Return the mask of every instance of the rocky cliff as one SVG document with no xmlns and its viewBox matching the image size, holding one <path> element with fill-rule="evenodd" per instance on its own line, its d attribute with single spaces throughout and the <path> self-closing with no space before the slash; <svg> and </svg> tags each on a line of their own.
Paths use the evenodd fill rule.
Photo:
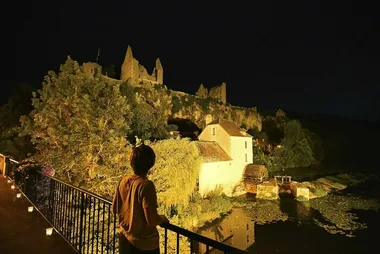
<svg viewBox="0 0 380 254">
<path fill-rule="evenodd" d="M 168 119 L 186 119 L 190 120 L 194 123 L 202 130 L 205 126 L 205 116 L 210 113 L 215 118 L 221 118 L 232 121 L 241 126 L 247 129 L 255 128 L 256 126 L 261 132 L 262 126 L 262 116 L 258 113 L 256 108 L 248 108 L 233 106 L 229 104 L 225 104 L 213 98 L 203 98 L 193 95 L 178 91 L 170 90 L 164 85 L 144 86 L 146 85 L 131 86 L 128 83 L 128 86 L 133 87 L 133 91 L 140 96 L 142 96 L 149 101 L 153 100 L 158 101 L 162 100 L 162 105 L 172 105 L 164 109 L 167 114 Z M 155 99 L 152 97 L 158 97 Z"/>
<path fill-rule="evenodd" d="M 205 126 L 205 116 L 210 113 L 215 118 L 221 118 L 230 120 L 243 127 L 249 129 L 256 127 L 261 131 L 262 127 L 262 116 L 258 113 L 256 108 L 246 108 L 234 106 L 229 104 L 225 104 L 215 99 L 209 98 L 203 98 L 177 91 L 171 91 L 172 103 L 171 118 L 176 118 L 189 119 L 195 123 L 199 127 L 203 129 Z"/>
</svg>

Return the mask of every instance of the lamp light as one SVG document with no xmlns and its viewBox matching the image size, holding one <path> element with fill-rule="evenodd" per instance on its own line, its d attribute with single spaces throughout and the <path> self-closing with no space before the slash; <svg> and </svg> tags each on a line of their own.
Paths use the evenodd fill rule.
<svg viewBox="0 0 380 254">
<path fill-rule="evenodd" d="M 8 176 L 5 175 L 2 177 L 6 178 Z"/>
<path fill-rule="evenodd" d="M 16 194 L 17 198 L 21 198 L 21 193 L 18 193 Z"/>
<path fill-rule="evenodd" d="M 11 189 L 15 189 L 15 185 L 13 183 L 11 186 Z"/>
<path fill-rule="evenodd" d="M 34 208 L 33 206 L 29 206 L 28 208 L 28 212 L 33 212 Z"/>
<path fill-rule="evenodd" d="M 50 236 L 50 234 L 51 236 L 53 232 L 53 228 L 46 228 L 46 235 Z"/>
<path fill-rule="evenodd" d="M 6 181 L 9 183 L 11 183 L 11 180 L 9 179 Z"/>
</svg>

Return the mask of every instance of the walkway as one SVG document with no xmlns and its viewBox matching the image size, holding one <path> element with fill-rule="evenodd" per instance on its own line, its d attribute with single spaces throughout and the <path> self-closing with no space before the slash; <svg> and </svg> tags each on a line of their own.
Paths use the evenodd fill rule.
<svg viewBox="0 0 380 254">
<path fill-rule="evenodd" d="M 61 254 L 78 254 L 63 238 L 61 238 L 54 230 L 52 236 L 46 236 L 45 229 L 50 226 L 41 215 L 35 210 L 31 213 L 28 212 L 29 201 L 22 196 L 22 198 L 17 198 L 16 196 L 17 190 L 12 190 L 6 180 L 1 175 L 0 180 L 0 254 L 17 254 L 21 253 L 40 254 L 48 253 Z"/>
</svg>

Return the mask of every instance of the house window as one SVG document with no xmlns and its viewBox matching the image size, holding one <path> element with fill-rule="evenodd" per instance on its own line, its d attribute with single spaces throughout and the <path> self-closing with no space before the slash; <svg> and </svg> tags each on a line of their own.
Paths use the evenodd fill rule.
<svg viewBox="0 0 380 254">
<path fill-rule="evenodd" d="M 245 155 L 245 162 L 247 162 L 247 152 Z"/>
<path fill-rule="evenodd" d="M 247 148 L 247 141 L 245 141 L 245 148 Z"/>
<path fill-rule="evenodd" d="M 215 128 L 212 128 L 212 135 L 215 135 Z"/>
</svg>

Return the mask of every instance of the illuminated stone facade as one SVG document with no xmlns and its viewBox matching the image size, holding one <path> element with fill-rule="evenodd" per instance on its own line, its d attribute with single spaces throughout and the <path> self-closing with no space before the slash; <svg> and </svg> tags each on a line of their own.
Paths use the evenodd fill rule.
<svg viewBox="0 0 380 254">
<path fill-rule="evenodd" d="M 204 84 L 201 84 L 197 92 L 196 93 L 197 96 L 203 98 L 207 98 L 209 97 L 214 98 L 224 103 L 224 105 L 227 101 L 226 100 L 226 83 L 223 82 L 221 85 L 214 87 L 209 90 L 202 85 Z"/>
<path fill-rule="evenodd" d="M 143 65 L 139 64 L 139 61 L 133 57 L 132 48 L 128 46 L 124 61 L 121 68 L 121 75 L 120 79 L 123 81 L 129 81 L 132 85 L 141 84 L 163 84 L 163 68 L 159 58 L 156 59 L 155 67 L 153 70 L 152 74 L 149 74 L 147 70 Z"/>
</svg>

